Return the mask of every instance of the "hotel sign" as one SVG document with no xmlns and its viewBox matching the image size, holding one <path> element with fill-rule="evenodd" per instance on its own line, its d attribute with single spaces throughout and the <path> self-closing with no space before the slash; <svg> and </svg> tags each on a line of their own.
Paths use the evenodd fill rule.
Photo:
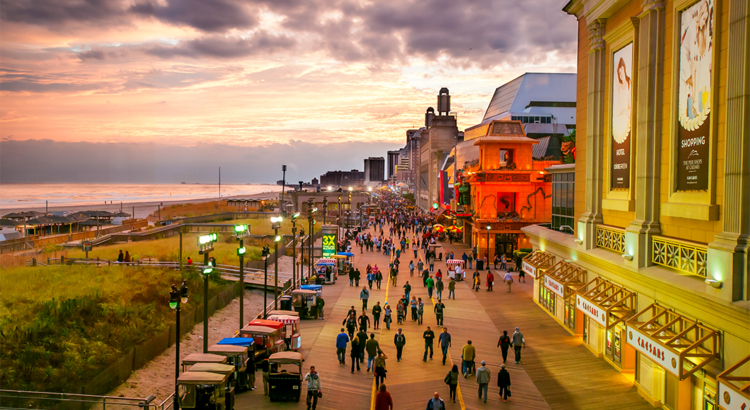
<svg viewBox="0 0 750 410">
<path fill-rule="evenodd" d="M 665 369 L 679 378 L 679 371 L 678 367 L 680 360 L 678 356 L 658 343 L 654 342 L 649 338 L 645 336 L 636 329 L 628 325 L 627 330 L 627 343 L 634 347 L 640 352 Z"/>
<path fill-rule="evenodd" d="M 536 278 L 536 272 L 537 268 L 533 267 L 532 265 L 525 261 L 523 261 L 522 266 L 523 271 L 530 275 L 531 277 Z"/>
<path fill-rule="evenodd" d="M 750 401 L 723 382 L 719 382 L 719 400 L 722 409 L 729 410 L 746 410 L 750 409 Z"/>
<path fill-rule="evenodd" d="M 576 295 L 576 307 L 593 320 L 606 328 L 606 312 L 580 295 Z"/>
<path fill-rule="evenodd" d="M 564 287 L 558 282 L 548 276 L 545 276 L 545 287 L 546 287 L 554 293 L 564 298 Z"/>
<path fill-rule="evenodd" d="M 337 247 L 336 234 L 323 234 L 322 239 L 322 258 L 329 258 L 337 254 Z"/>
</svg>

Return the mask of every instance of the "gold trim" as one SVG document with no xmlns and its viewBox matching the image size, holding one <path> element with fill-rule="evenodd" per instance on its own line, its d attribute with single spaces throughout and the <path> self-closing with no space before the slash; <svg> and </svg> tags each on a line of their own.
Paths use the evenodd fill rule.
<svg viewBox="0 0 750 410">
<path fill-rule="evenodd" d="M 655 264 L 667 267 L 687 274 L 707 277 L 707 261 L 708 257 L 707 246 L 673 239 L 660 236 L 652 236 L 651 260 Z"/>
<path fill-rule="evenodd" d="M 600 248 L 611 250 L 618 253 L 623 253 L 625 250 L 625 231 L 624 229 L 601 225 L 596 225 L 596 246 Z"/>
</svg>

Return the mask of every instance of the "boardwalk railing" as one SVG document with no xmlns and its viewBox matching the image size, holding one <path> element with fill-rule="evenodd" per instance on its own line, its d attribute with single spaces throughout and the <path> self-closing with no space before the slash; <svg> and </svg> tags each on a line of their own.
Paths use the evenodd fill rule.
<svg viewBox="0 0 750 410">
<path fill-rule="evenodd" d="M 155 395 L 144 398 L 135 398 L 111 396 L 88 395 L 82 394 L 45 392 L 14 390 L 0 390 L 0 402 L 3 408 L 68 409 L 93 409 L 98 410 L 117 409 L 167 410 L 173 407 L 174 392 L 166 400 L 159 402 L 155 402 Z"/>
</svg>

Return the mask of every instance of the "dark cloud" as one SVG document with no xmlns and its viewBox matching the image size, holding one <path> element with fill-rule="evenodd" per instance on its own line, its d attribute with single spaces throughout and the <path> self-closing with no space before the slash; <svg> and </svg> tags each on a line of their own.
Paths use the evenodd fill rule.
<svg viewBox="0 0 750 410">
<path fill-rule="evenodd" d="M 104 60 L 105 58 L 105 53 L 101 50 L 88 50 L 90 51 L 81 52 L 76 55 L 83 61 L 90 60 Z"/>
<path fill-rule="evenodd" d="M 217 144 L 202 144 L 194 147 L 172 146 L 149 143 L 115 143 L 57 142 L 49 140 L 0 141 L 0 183 L 157 183 L 212 182 L 218 166 L 222 166 L 222 181 L 228 183 L 273 182 L 280 178 L 280 164 L 288 164 L 287 181 L 309 180 L 331 170 L 363 169 L 363 158 L 371 156 L 384 156 L 386 151 L 401 148 L 396 144 L 355 142 L 328 144 L 317 144 L 293 140 L 287 144 L 277 143 L 267 146 L 245 147 Z"/>
<path fill-rule="evenodd" d="M 41 82 L 33 79 L 29 80 L 16 80 L 6 81 L 2 75 L 0 75 L 0 92 L 27 92 L 34 93 L 57 92 L 61 92 L 68 93 L 95 90 L 101 88 L 102 84 L 81 84 L 62 82 Z"/>
<path fill-rule="evenodd" d="M 133 4 L 128 11 L 141 15 L 153 17 L 170 24 L 189 26 L 207 32 L 224 32 L 231 29 L 252 29 L 258 24 L 257 18 L 251 14 L 250 6 L 241 3 L 237 4 L 231 1 L 217 0 L 168 0 L 165 6 L 161 6 L 150 0 Z"/>
<path fill-rule="evenodd" d="M 213 58 L 226 59 L 245 57 L 261 53 L 272 53 L 292 48 L 296 43 L 291 37 L 273 35 L 261 30 L 248 38 L 230 37 L 215 35 L 205 37 L 190 41 L 182 42 L 174 46 L 155 45 L 144 49 L 145 53 L 162 58 L 170 58 L 178 56 L 196 58 L 209 57 Z"/>
<path fill-rule="evenodd" d="M 116 0 L 3 0 L 0 9 L 0 19 L 10 22 L 16 22 L 36 25 L 56 27 L 66 23 L 85 23 L 99 26 L 116 20 L 120 20 L 124 17 L 125 13 L 121 6 L 121 2 Z"/>
</svg>

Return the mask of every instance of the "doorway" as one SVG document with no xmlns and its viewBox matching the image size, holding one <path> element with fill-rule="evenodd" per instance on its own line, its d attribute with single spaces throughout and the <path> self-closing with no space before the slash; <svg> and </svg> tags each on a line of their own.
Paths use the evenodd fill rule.
<svg viewBox="0 0 750 410">
<path fill-rule="evenodd" d="M 518 234 L 495 234 L 495 254 L 500 255 L 505 254 L 508 259 L 512 261 L 513 251 L 517 249 L 518 239 Z"/>
</svg>

